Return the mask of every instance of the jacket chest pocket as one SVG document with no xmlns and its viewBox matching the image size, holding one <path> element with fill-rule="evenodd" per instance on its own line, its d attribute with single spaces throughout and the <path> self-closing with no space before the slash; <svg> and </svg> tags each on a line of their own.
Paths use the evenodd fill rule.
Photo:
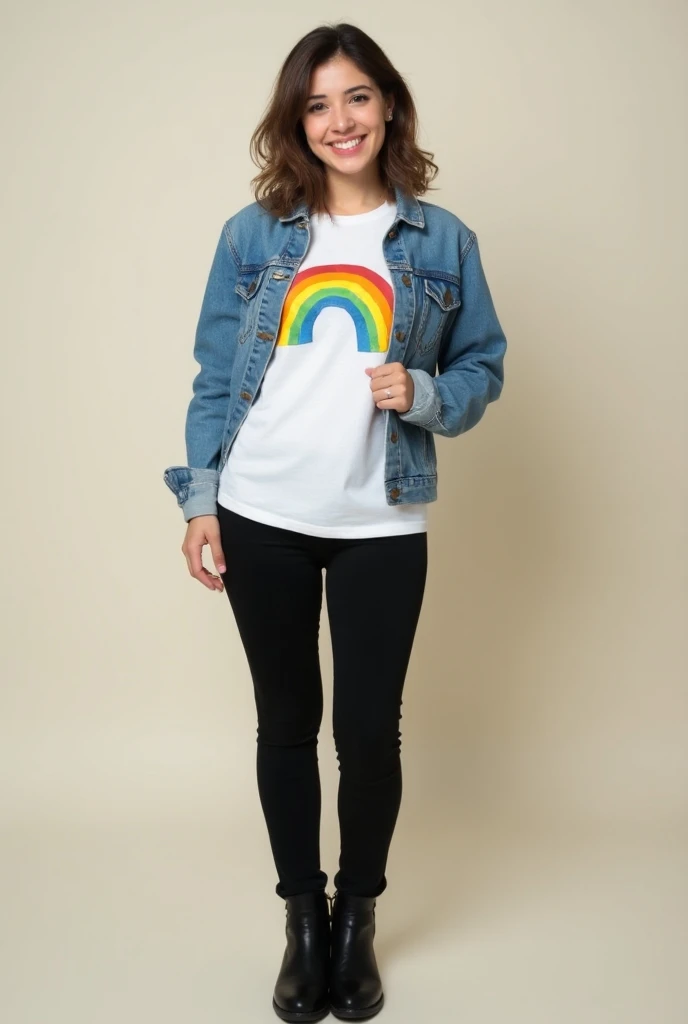
<svg viewBox="0 0 688 1024">
<path fill-rule="evenodd" d="M 421 310 L 416 337 L 416 352 L 425 353 L 438 347 L 449 319 L 454 311 L 461 305 L 461 299 L 459 286 L 453 282 L 431 277 L 423 277 L 422 300 Z"/>
<path fill-rule="evenodd" d="M 261 292 L 265 280 L 267 267 L 255 272 L 240 273 L 234 290 L 242 299 L 240 309 L 237 342 L 243 344 L 255 329 L 260 302 L 257 297 Z"/>
</svg>

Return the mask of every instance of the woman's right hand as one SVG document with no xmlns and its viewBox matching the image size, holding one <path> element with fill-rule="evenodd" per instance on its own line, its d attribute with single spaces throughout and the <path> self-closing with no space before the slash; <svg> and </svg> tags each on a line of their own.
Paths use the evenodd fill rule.
<svg viewBox="0 0 688 1024">
<path fill-rule="evenodd" d="M 219 520 L 216 515 L 202 515 L 191 518 L 188 523 L 186 535 L 181 549 L 186 559 L 190 575 L 198 580 L 209 589 L 222 591 L 224 587 L 222 579 L 208 571 L 202 564 L 202 550 L 205 544 L 209 545 L 214 565 L 219 573 L 224 573 L 226 569 L 225 561 L 221 546 Z"/>
</svg>

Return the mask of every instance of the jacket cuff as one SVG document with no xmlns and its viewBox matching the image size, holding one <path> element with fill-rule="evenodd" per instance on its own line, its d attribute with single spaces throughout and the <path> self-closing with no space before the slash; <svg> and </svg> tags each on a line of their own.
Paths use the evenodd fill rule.
<svg viewBox="0 0 688 1024">
<path fill-rule="evenodd" d="M 164 481 L 177 498 L 177 503 L 182 510 L 185 521 L 188 522 L 191 518 L 202 515 L 217 515 L 217 495 L 219 483 L 219 471 L 211 469 L 200 469 L 183 466 L 173 466 L 167 468 L 163 475 Z"/>
<path fill-rule="evenodd" d="M 434 378 L 425 370 L 417 368 L 407 370 L 414 382 L 414 399 L 411 408 L 406 412 L 398 414 L 399 418 L 407 422 L 423 427 L 435 420 L 441 408 L 441 398 L 434 382 Z"/>
</svg>

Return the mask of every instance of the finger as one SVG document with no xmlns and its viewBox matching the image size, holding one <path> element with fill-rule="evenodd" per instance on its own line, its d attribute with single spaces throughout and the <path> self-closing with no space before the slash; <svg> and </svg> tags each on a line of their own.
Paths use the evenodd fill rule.
<svg viewBox="0 0 688 1024">
<path fill-rule="evenodd" d="M 226 566 L 224 556 L 221 545 L 220 535 L 218 529 L 217 535 L 210 536 L 208 541 L 214 565 L 217 572 L 222 573 L 226 572 Z"/>
<path fill-rule="evenodd" d="M 393 398 L 389 400 L 385 399 L 376 403 L 376 407 L 381 410 L 385 410 L 389 409 L 397 411 L 405 411 L 405 406 L 400 398 Z"/>
<path fill-rule="evenodd" d="M 202 567 L 200 581 L 211 590 L 223 591 L 224 587 L 223 581 L 220 577 L 213 574 L 204 567 Z"/>
<path fill-rule="evenodd" d="M 196 577 L 202 567 L 201 556 L 203 541 L 197 540 L 191 542 L 187 542 L 182 549 L 186 559 L 189 574 Z"/>
<path fill-rule="evenodd" d="M 218 578 L 212 575 L 202 564 L 202 549 L 206 541 L 205 537 L 188 544 L 184 552 L 187 562 L 189 573 L 196 579 L 209 589 L 213 590 L 217 589 Z M 221 590 L 222 588 L 222 581 L 219 580 Z"/>
<path fill-rule="evenodd" d="M 382 364 L 374 369 L 374 371 L 371 375 L 371 383 L 378 383 L 378 387 L 380 381 L 392 376 L 398 375 L 399 369 L 399 364 Z"/>
<path fill-rule="evenodd" d="M 395 385 L 391 384 L 381 385 L 383 386 L 378 385 L 378 388 L 373 392 L 376 402 L 385 399 L 392 399 L 396 397 L 395 392 Z"/>
<path fill-rule="evenodd" d="M 226 566 L 221 544 L 221 537 L 218 518 L 210 519 L 206 531 L 206 539 L 210 549 L 211 555 L 215 568 L 218 573 L 222 573 L 226 572 Z M 215 589 L 222 589 L 222 581 L 219 576 L 209 575 Z"/>
<path fill-rule="evenodd" d="M 402 367 L 401 371 L 390 370 L 390 372 L 371 379 L 370 386 L 372 391 L 383 390 L 387 387 L 390 387 L 394 384 L 400 384 L 404 382 L 405 378 L 405 373 Z"/>
</svg>

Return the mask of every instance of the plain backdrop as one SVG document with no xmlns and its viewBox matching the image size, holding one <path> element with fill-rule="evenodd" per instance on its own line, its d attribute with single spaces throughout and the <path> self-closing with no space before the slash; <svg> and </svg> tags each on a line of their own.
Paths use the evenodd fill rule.
<svg viewBox="0 0 688 1024">
<path fill-rule="evenodd" d="M 0 694 L 0 1013 L 5 1024 L 266 1020 L 284 941 L 282 908 L 255 781 L 256 722 L 251 679 L 227 598 L 190 578 L 181 549 L 186 524 L 161 475 L 168 464 L 185 464 L 184 421 L 194 375 L 193 334 L 221 223 L 251 200 L 249 142 L 284 56 L 301 35 L 322 22 L 353 21 L 376 39 L 405 77 L 419 109 L 421 143 L 441 170 L 425 199 L 451 209 L 475 232 L 507 344 L 504 391 L 476 428 L 457 439 L 438 438 L 439 500 L 430 506 L 428 587 L 404 694 L 402 727 L 403 800 L 378 909 L 378 954 L 387 988 L 386 1019 L 526 1023 L 685 1021 L 688 1008 L 683 965 L 688 915 L 688 866 L 686 350 L 687 11 L 673 0 L 536 0 L 345 6 L 322 3 L 35 2 L 2 11 L 2 406 L 4 447 L 2 671 Z M 319 749 L 323 794 L 322 857 L 331 880 L 337 868 L 336 765 L 331 729 L 331 655 L 325 603 L 320 641 L 326 704 Z M 369 583 L 392 602 L 399 565 Z"/>
</svg>

